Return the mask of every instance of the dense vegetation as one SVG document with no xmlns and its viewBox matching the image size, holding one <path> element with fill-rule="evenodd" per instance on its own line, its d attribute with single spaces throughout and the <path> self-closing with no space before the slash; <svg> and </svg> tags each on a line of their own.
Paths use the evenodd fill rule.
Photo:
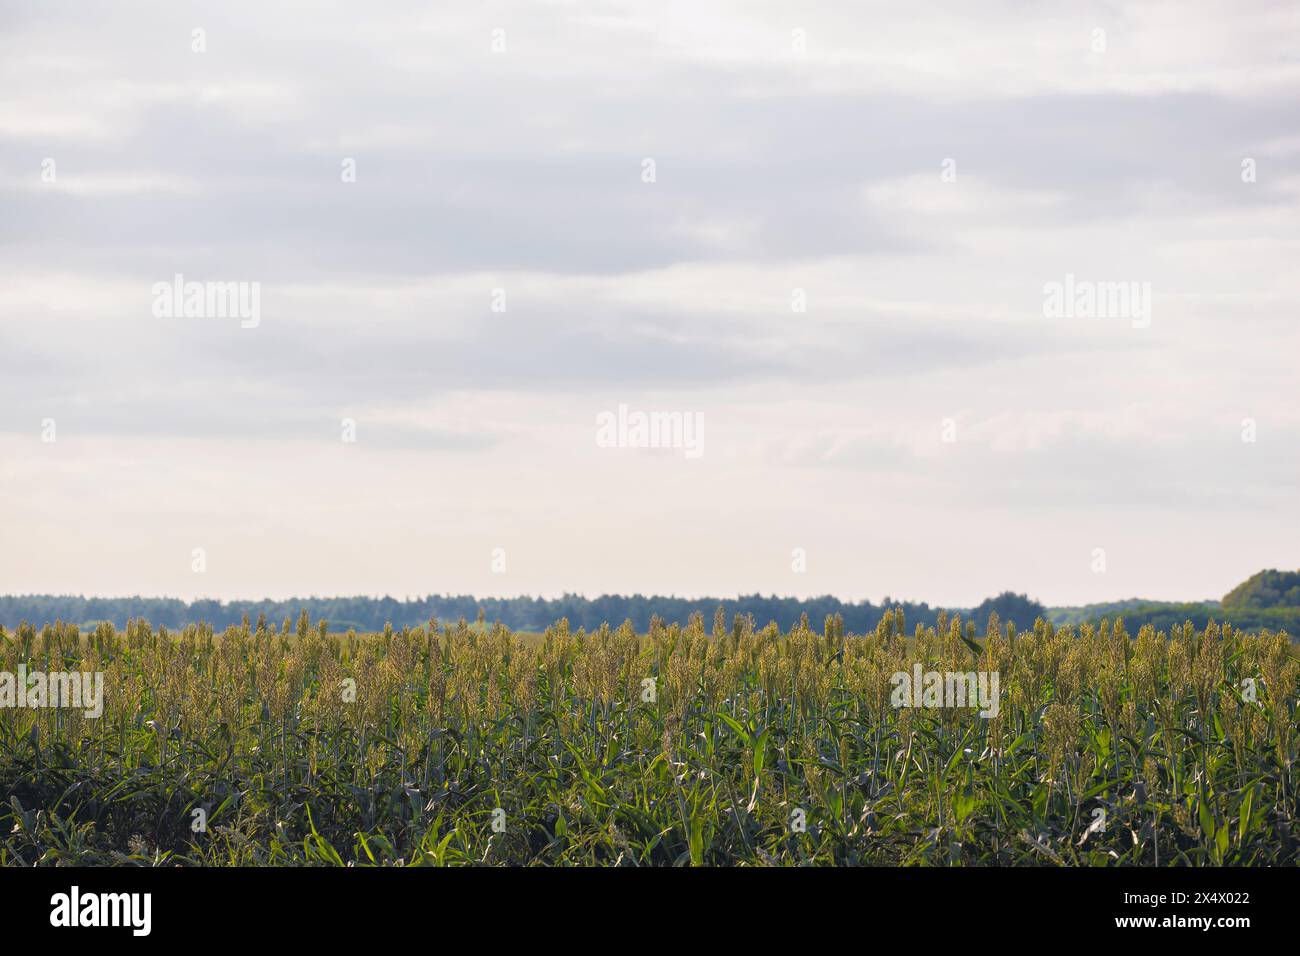
<svg viewBox="0 0 1300 956">
<path fill-rule="evenodd" d="M 711 634 L 702 622 L 572 631 L 565 621 L 528 640 L 483 623 L 387 629 L 381 634 L 336 636 L 302 616 L 292 633 L 273 625 L 167 630 L 132 621 L 123 633 L 106 624 L 88 636 L 64 625 L 0 636 L 0 669 L 103 671 L 107 704 L 98 720 L 64 709 L 0 709 L 0 862 L 8 864 L 576 863 L 599 864 L 1295 864 L 1297 857 L 1297 662 L 1287 635 L 1180 626 L 1168 637 L 1145 627 L 1133 639 L 1121 624 L 1058 629 L 1041 620 L 1027 633 L 991 618 L 981 641 L 972 624 L 944 616 L 908 635 L 903 613 L 891 610 L 867 636 L 850 635 L 834 617 L 817 633 L 801 621 L 787 632 L 716 614 Z M 1002 703 L 990 720 L 962 708 L 917 709 L 894 706 L 890 676 L 918 663 L 927 670 L 999 673 Z"/>
<path fill-rule="evenodd" d="M 1295 608 L 1300 607 L 1300 571 L 1265 570 L 1257 573 L 1224 596 L 1222 604 L 1226 609 L 1254 609 Z"/>
<path fill-rule="evenodd" d="M 1159 602 L 1135 598 L 1127 600 L 1075 607 L 1049 609 L 1048 616 L 1056 625 L 1092 623 L 1096 624 L 1105 618 L 1123 617 L 1129 621 L 1152 625 L 1155 629 L 1169 631 L 1188 621 L 1201 630 L 1213 621 L 1226 621 L 1239 628 L 1254 630 L 1284 630 L 1293 634 L 1300 633 L 1300 573 L 1266 570 L 1257 573 L 1233 589 L 1219 602 Z"/>
<path fill-rule="evenodd" d="M 22 621 L 43 623 L 68 622 L 90 629 L 105 621 L 121 628 L 131 619 L 145 619 L 174 630 L 205 623 L 219 630 L 263 617 L 279 622 L 305 609 L 313 619 L 327 619 L 336 630 L 378 631 L 389 625 L 412 628 L 430 620 L 475 619 L 481 611 L 487 620 L 521 631 L 540 632 L 552 622 L 567 618 L 573 627 L 594 630 L 606 621 L 629 621 L 639 633 L 648 629 L 652 616 L 684 626 L 693 614 L 710 615 L 718 607 L 790 630 L 805 616 L 814 621 L 838 614 L 849 630 L 862 634 L 873 630 L 891 607 L 901 607 L 911 622 L 934 627 L 941 612 L 983 622 L 992 613 L 1024 630 L 1041 616 L 1058 625 L 1092 623 L 1121 616 L 1135 628 L 1147 624 L 1167 632 L 1189 621 L 1200 630 L 1213 621 L 1228 622 L 1239 628 L 1300 631 L 1300 606 L 1258 606 L 1251 599 L 1228 606 L 1215 602 L 1161 602 L 1133 599 L 1074 607 L 1047 608 L 1027 596 L 1007 591 L 971 609 L 941 608 L 923 603 L 895 602 L 888 598 L 881 604 L 845 602 L 830 596 L 805 599 L 750 595 L 731 600 L 611 595 L 588 598 L 571 594 L 554 600 L 534 597 L 482 598 L 448 595 L 406 599 L 353 597 L 218 602 L 139 597 L 109 598 L 40 595 L 0 596 L 0 623 L 12 628 Z M 1286 589 L 1270 589 L 1277 599 L 1294 599 Z M 1258 574 L 1229 595 L 1235 594 L 1262 577 Z"/>
<path fill-rule="evenodd" d="M 274 621 L 292 617 L 304 608 L 313 619 L 325 619 L 338 629 L 377 631 L 390 624 L 396 627 L 418 626 L 433 618 L 445 620 L 475 619 L 481 611 L 487 619 L 516 630 L 540 631 L 557 620 L 567 619 L 574 628 L 596 629 L 605 621 L 629 621 L 640 632 L 647 630 L 654 615 L 669 623 L 685 625 L 693 614 L 710 615 L 722 602 L 733 612 L 776 623 L 786 631 L 806 616 L 815 621 L 838 614 L 847 628 L 859 632 L 872 631 L 889 607 L 901 606 L 911 621 L 934 626 L 940 609 L 921 603 L 895 602 L 888 598 L 880 607 L 869 602 L 851 603 L 827 596 L 806 599 L 753 595 L 725 601 L 638 595 L 604 595 L 592 599 L 570 594 L 556 600 L 530 597 L 476 598 L 469 596 L 432 596 L 408 599 L 352 597 L 220 602 L 213 600 L 184 601 L 164 598 L 92 598 L 41 595 L 0 597 L 0 623 L 14 628 L 21 620 L 47 624 L 60 621 L 86 626 L 108 621 L 121 629 L 129 619 L 144 619 L 174 629 L 205 623 L 220 629 L 262 616 Z M 1045 613 L 1041 603 L 1008 592 L 984 602 L 974 613 L 979 621 L 992 612 L 1024 629 Z"/>
<path fill-rule="evenodd" d="M 1194 603 L 1154 602 L 1136 599 L 1128 601 L 1050 609 L 1047 616 L 1057 625 L 1092 623 L 1097 626 L 1102 619 L 1114 619 L 1121 616 L 1127 621 L 1149 624 L 1158 630 L 1169 631 L 1188 622 L 1201 630 L 1214 621 L 1230 623 L 1236 627 L 1249 630 L 1283 630 L 1293 634 L 1300 633 L 1300 607 L 1250 608 L 1226 608 L 1215 602 Z"/>
</svg>

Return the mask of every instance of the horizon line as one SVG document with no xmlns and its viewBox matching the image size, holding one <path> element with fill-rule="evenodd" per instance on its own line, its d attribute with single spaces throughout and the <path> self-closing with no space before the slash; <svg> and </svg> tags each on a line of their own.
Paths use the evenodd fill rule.
<svg viewBox="0 0 1300 956">
<path fill-rule="evenodd" d="M 39 598 L 115 601 L 145 600 L 156 601 L 176 601 L 184 604 L 213 603 L 224 605 L 266 603 L 292 603 L 298 601 L 360 600 L 374 601 L 391 600 L 406 604 L 435 599 L 467 599 L 473 601 L 508 601 L 519 600 L 554 601 L 576 599 L 590 602 L 606 598 L 633 598 L 716 603 L 721 604 L 755 598 L 785 601 L 808 602 L 830 599 L 845 605 L 883 607 L 909 604 L 926 606 L 938 610 L 970 610 L 982 603 L 1009 594 L 1035 601 L 1047 609 L 1082 607 L 1140 601 L 1151 604 L 1220 604 L 1221 597 L 1174 600 L 1142 597 L 1138 595 L 1072 604 L 1051 604 L 1026 593 L 1008 588 L 990 595 L 973 605 L 935 603 L 922 599 L 894 597 L 851 599 L 828 593 L 807 596 L 754 592 L 732 596 L 703 595 L 699 596 L 634 592 L 606 592 L 593 596 L 578 592 L 563 592 L 557 595 L 534 594 L 478 595 L 467 593 L 433 592 L 398 597 L 392 594 L 315 594 L 284 597 L 199 597 L 187 598 L 174 595 L 151 595 L 147 594 L 105 595 L 70 593 L 37 592 L 0 594 L 0 601 Z"/>
</svg>

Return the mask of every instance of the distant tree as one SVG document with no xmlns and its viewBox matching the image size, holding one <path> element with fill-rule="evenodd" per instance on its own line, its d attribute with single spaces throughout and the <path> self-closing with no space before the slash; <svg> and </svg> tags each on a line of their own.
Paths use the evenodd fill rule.
<svg viewBox="0 0 1300 956">
<path fill-rule="evenodd" d="M 972 610 L 970 619 L 982 628 L 991 614 L 996 613 L 1001 623 L 1013 622 L 1018 630 L 1032 629 L 1036 618 L 1048 618 L 1047 608 L 1039 602 L 1023 594 L 1006 591 L 994 597 L 988 598 Z"/>
<path fill-rule="evenodd" d="M 1300 571 L 1280 571 L 1271 569 L 1258 572 L 1230 591 L 1222 600 L 1224 609 L 1259 609 L 1283 607 L 1300 607 Z"/>
</svg>

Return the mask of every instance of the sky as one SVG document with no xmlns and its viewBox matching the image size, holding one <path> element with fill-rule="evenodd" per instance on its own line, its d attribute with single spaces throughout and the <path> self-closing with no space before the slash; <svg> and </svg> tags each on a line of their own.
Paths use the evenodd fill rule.
<svg viewBox="0 0 1300 956">
<path fill-rule="evenodd" d="M 30 3 L 0 0 L 0 592 L 247 598 L 350 594 L 773 593 L 970 606 L 1007 588 L 1056 605 L 1125 598 L 1214 599 L 1262 567 L 1299 567 L 1300 8 L 1293 3 L 860 2 Z M 244 300 L 206 303 L 215 283 L 237 283 Z"/>
</svg>

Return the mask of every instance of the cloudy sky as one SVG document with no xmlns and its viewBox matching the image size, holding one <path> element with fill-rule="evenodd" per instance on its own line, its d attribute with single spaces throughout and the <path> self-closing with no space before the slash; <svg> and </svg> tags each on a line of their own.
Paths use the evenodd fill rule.
<svg viewBox="0 0 1300 956">
<path fill-rule="evenodd" d="M 0 0 L 0 591 L 236 597 L 344 594 L 632 592 L 722 596 L 759 591 L 968 605 L 1008 587 L 1055 605 L 1126 597 L 1215 598 L 1260 567 L 1300 567 L 1300 315 L 1300 9 L 1293 3 L 501 2 L 449 3 L 40 3 Z M 158 317 L 154 287 L 181 273 L 186 281 L 260 283 L 257 327 L 232 316 Z M 597 417 L 618 410 L 680 413 L 702 427 L 699 458 L 680 448 L 601 447 Z M 1045 288 L 1073 281 L 1149 283 L 1149 315 L 1049 316 Z"/>
</svg>

